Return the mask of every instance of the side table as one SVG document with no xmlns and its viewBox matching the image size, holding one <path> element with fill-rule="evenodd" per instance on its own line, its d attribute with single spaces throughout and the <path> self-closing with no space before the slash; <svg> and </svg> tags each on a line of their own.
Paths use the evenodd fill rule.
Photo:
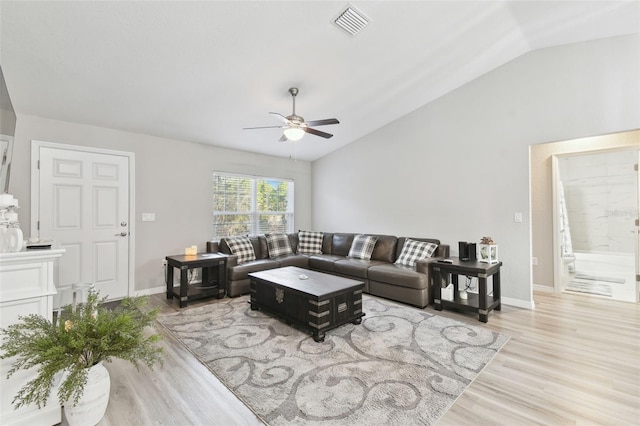
<svg viewBox="0 0 640 426">
<path fill-rule="evenodd" d="M 227 261 L 228 256 L 220 253 L 199 253 L 195 255 L 175 255 L 166 257 L 167 265 L 167 275 L 166 279 L 167 293 L 167 299 L 171 299 L 175 297 L 179 298 L 180 306 L 182 308 L 187 306 L 189 301 L 209 297 L 216 296 L 219 300 L 225 296 Z M 202 281 L 200 285 L 189 285 L 188 280 L 188 270 L 202 267 Z M 180 282 L 179 286 L 174 286 L 174 268 L 180 269 Z"/>
<path fill-rule="evenodd" d="M 475 261 L 462 261 L 455 257 L 450 257 L 451 263 L 432 262 L 429 266 L 431 268 L 432 286 L 434 293 L 434 308 L 441 311 L 444 307 L 478 313 L 479 321 L 487 323 L 488 313 L 493 310 L 501 311 L 500 280 L 500 268 L 503 262 L 491 263 L 493 264 Z M 464 300 L 459 298 L 458 289 L 458 275 L 477 277 L 479 284 L 478 294 L 468 293 L 468 298 Z M 452 300 L 441 299 L 441 278 L 442 274 L 451 274 L 451 282 L 454 288 Z M 492 277 L 493 290 L 491 295 L 487 294 L 487 281 L 488 277 Z"/>
</svg>

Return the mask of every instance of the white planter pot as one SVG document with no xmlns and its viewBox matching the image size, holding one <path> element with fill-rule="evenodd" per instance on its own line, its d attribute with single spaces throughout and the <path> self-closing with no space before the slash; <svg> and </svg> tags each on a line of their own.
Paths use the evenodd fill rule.
<svg viewBox="0 0 640 426">
<path fill-rule="evenodd" d="M 102 419 L 106 410 L 108 404 L 110 391 L 110 377 L 107 369 L 100 363 L 89 369 L 87 381 L 83 394 L 76 405 L 74 407 L 72 401 L 65 404 L 64 409 L 65 416 L 69 425 L 74 426 L 94 426 Z"/>
</svg>

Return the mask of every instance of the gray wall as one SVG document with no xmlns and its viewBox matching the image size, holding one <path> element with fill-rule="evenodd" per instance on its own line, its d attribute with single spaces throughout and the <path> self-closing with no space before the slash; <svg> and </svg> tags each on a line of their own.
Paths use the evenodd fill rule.
<svg viewBox="0 0 640 426">
<path fill-rule="evenodd" d="M 110 129 L 59 121 L 24 115 L 19 115 L 16 135 L 10 186 L 10 192 L 19 199 L 21 207 L 19 217 L 25 236 L 31 235 L 30 153 L 32 140 L 78 145 L 131 152 L 135 153 L 135 221 L 136 227 L 135 244 L 135 291 L 158 288 L 164 284 L 162 260 L 167 255 L 184 253 L 184 248 L 196 244 L 201 252 L 205 250 L 205 242 L 212 238 L 212 174 L 215 170 L 294 179 L 295 183 L 295 227 L 308 228 L 311 224 L 311 167 L 309 162 L 292 160 L 212 147 L 183 141 L 166 139 Z M 156 222 L 141 222 L 141 213 L 156 213 Z"/>
<path fill-rule="evenodd" d="M 313 225 L 316 230 L 375 232 L 409 236 L 433 237 L 451 245 L 456 255 L 459 240 L 477 241 L 484 236 L 490 236 L 498 243 L 500 260 L 504 262 L 502 273 L 502 290 L 506 303 L 522 306 L 532 306 L 531 231 L 529 184 L 529 145 L 640 128 L 640 36 L 619 37 L 539 50 L 527 54 L 479 78 L 459 89 L 313 163 Z M 523 223 L 513 223 L 514 212 L 523 212 Z"/>
</svg>

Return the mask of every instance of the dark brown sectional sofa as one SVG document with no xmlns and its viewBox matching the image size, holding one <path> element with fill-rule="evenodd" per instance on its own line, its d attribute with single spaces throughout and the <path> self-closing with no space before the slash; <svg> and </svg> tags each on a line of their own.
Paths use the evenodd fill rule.
<svg viewBox="0 0 640 426">
<path fill-rule="evenodd" d="M 408 267 L 394 263 L 400 254 L 407 237 L 399 237 L 388 235 L 366 234 L 376 236 L 377 240 L 370 260 L 353 259 L 348 256 L 354 237 L 359 234 L 351 233 L 323 233 L 322 254 L 303 255 L 298 253 L 298 233 L 288 234 L 290 245 L 294 253 L 270 259 L 267 241 L 265 236 L 249 237 L 257 259 L 241 264 L 237 264 L 237 256 L 232 255 L 224 237 L 219 242 L 211 241 L 207 242 L 207 251 L 228 254 L 226 291 L 229 296 L 233 297 L 250 292 L 249 273 L 288 266 L 295 266 L 363 281 L 365 285 L 364 292 L 423 308 L 433 301 L 433 294 L 430 289 L 429 263 L 449 256 L 449 246 L 441 243 L 437 239 L 409 237 L 413 240 L 430 242 L 439 245 L 433 257 L 418 261 L 415 267 Z"/>
</svg>

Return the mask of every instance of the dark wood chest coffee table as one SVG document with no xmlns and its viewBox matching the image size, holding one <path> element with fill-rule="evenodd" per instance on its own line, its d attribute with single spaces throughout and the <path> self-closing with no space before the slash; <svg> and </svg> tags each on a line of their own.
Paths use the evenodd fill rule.
<svg viewBox="0 0 640 426">
<path fill-rule="evenodd" d="M 362 307 L 362 293 L 364 286 L 363 282 L 308 270 L 296 267 L 283 267 L 249 274 L 251 294 L 250 302 L 252 310 L 261 309 L 281 317 L 290 322 L 312 330 L 314 341 L 319 342 L 324 340 L 326 331 L 350 322 L 360 324 L 363 316 Z"/>
</svg>

